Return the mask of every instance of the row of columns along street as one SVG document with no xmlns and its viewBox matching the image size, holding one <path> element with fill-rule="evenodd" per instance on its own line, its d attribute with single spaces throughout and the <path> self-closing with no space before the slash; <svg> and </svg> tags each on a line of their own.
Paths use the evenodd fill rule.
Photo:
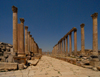
<svg viewBox="0 0 100 77">
<path fill-rule="evenodd" d="M 18 25 L 17 14 L 18 10 L 17 7 L 13 6 L 12 5 L 13 17 L 13 49 L 15 53 L 16 54 L 14 58 L 15 60 L 15 61 L 19 62 L 18 60 L 20 59 L 21 60 L 19 61 L 24 60 L 24 64 L 26 61 L 26 57 L 29 61 L 29 59 L 33 59 L 33 57 L 37 54 L 42 54 L 42 49 L 40 48 L 39 47 L 37 43 L 35 42 L 33 37 L 32 36 L 31 34 L 30 36 L 30 31 L 28 31 L 28 26 L 25 26 L 25 48 L 24 45 L 24 22 L 25 22 L 24 18 L 20 18 L 21 23 L 19 24 Z"/>
<path fill-rule="evenodd" d="M 53 47 L 52 54 L 55 56 L 66 56 L 64 57 L 69 56 L 78 56 L 77 51 L 77 30 L 75 27 L 73 28 L 63 37 L 59 40 L 57 44 Z M 93 51 L 91 57 L 92 57 L 91 64 L 91 65 L 96 66 L 99 64 L 97 62 L 99 61 L 98 56 L 98 34 L 97 21 L 98 13 L 95 13 L 91 15 L 91 16 L 93 20 Z M 83 23 L 80 25 L 81 29 L 81 50 L 80 55 L 83 56 L 87 56 L 85 53 L 85 39 L 84 35 L 85 37 L 84 32 L 84 28 L 85 24 Z M 74 52 L 73 53 L 75 54 L 72 54 L 72 32 L 74 32 Z M 69 53 L 68 50 L 68 36 L 69 38 Z M 65 49 L 65 39 L 66 41 L 66 52 Z"/>
</svg>

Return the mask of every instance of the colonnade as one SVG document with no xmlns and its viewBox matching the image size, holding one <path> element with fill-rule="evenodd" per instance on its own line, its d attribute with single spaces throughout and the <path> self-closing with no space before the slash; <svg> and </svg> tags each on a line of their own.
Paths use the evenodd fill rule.
<svg viewBox="0 0 100 77">
<path fill-rule="evenodd" d="M 20 18 L 21 23 L 19 25 L 18 23 L 17 16 L 18 8 L 14 6 L 12 6 L 13 16 L 13 51 L 16 53 L 15 56 L 22 57 L 30 56 L 33 52 L 33 54 L 38 53 L 39 53 L 39 47 L 37 43 L 35 42 L 33 37 L 32 36 L 31 34 L 30 36 L 30 31 L 28 31 L 28 26 L 25 26 L 25 46 L 24 43 L 24 22 L 25 22 L 24 18 Z M 42 48 L 40 52 L 42 53 Z"/>
<path fill-rule="evenodd" d="M 74 55 L 76 55 L 77 49 L 77 29 L 75 27 L 71 29 L 64 37 L 59 40 L 57 44 L 53 47 L 52 53 L 54 54 L 58 54 L 65 55 L 65 56 L 70 55 L 71 57 L 72 53 L 72 32 L 74 32 Z M 69 37 L 69 53 L 68 50 L 68 35 Z M 65 53 L 65 48 L 66 48 L 66 52 Z M 65 46 L 66 43 L 66 47 Z"/>
<path fill-rule="evenodd" d="M 71 57 L 72 53 L 72 33 L 74 30 L 74 56 L 77 56 L 77 30 L 75 27 L 71 29 L 64 37 L 59 40 L 57 44 L 53 47 L 52 54 L 55 55 L 60 54 L 60 55 L 64 54 L 65 56 L 70 55 Z M 92 56 L 90 56 L 94 59 L 95 57 L 95 60 L 98 59 L 98 34 L 97 21 L 98 13 L 95 13 L 91 15 L 91 16 L 93 20 L 93 49 Z M 86 56 L 85 53 L 85 35 L 84 28 L 85 24 L 83 23 L 80 25 L 81 29 L 81 50 L 80 55 L 85 56 Z M 69 38 L 69 53 L 68 50 L 68 36 Z M 66 44 L 66 53 L 65 50 L 65 42 Z M 59 48 L 56 48 L 57 47 Z"/>
</svg>

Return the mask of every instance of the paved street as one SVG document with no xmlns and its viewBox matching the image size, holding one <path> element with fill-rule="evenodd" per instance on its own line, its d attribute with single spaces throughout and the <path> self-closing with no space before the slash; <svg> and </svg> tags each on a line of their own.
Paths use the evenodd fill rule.
<svg viewBox="0 0 100 77">
<path fill-rule="evenodd" d="M 45 56 L 43 56 L 37 65 L 38 66 L 31 66 L 24 70 L 13 71 L 7 72 L 0 72 L 0 77 L 100 77 L 100 71 L 94 71 L 90 69 L 88 69 L 74 65 L 64 61 L 49 57 Z"/>
</svg>

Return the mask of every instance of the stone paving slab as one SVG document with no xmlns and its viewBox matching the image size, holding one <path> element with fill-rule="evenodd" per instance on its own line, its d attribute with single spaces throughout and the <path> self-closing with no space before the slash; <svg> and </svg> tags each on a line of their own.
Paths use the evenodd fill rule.
<svg viewBox="0 0 100 77">
<path fill-rule="evenodd" d="M 49 57 L 45 56 L 43 56 L 40 60 L 38 64 L 36 65 L 38 66 L 29 66 L 27 69 L 14 71 L 4 72 L 0 72 L 0 77 L 100 77 L 100 71 L 94 71 L 90 69 L 85 68 L 75 65 L 69 63 L 64 61 Z"/>
</svg>

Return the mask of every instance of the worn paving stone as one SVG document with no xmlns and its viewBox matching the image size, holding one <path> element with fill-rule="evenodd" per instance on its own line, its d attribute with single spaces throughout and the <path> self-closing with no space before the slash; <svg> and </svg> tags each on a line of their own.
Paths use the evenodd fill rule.
<svg viewBox="0 0 100 77">
<path fill-rule="evenodd" d="M 100 77 L 100 71 L 94 71 L 91 69 L 84 68 L 76 65 L 71 64 L 67 62 L 53 58 L 45 56 L 43 56 L 37 65 L 38 66 L 29 66 L 27 69 L 14 71 L 4 72 L 0 72 L 0 77 Z"/>
</svg>

